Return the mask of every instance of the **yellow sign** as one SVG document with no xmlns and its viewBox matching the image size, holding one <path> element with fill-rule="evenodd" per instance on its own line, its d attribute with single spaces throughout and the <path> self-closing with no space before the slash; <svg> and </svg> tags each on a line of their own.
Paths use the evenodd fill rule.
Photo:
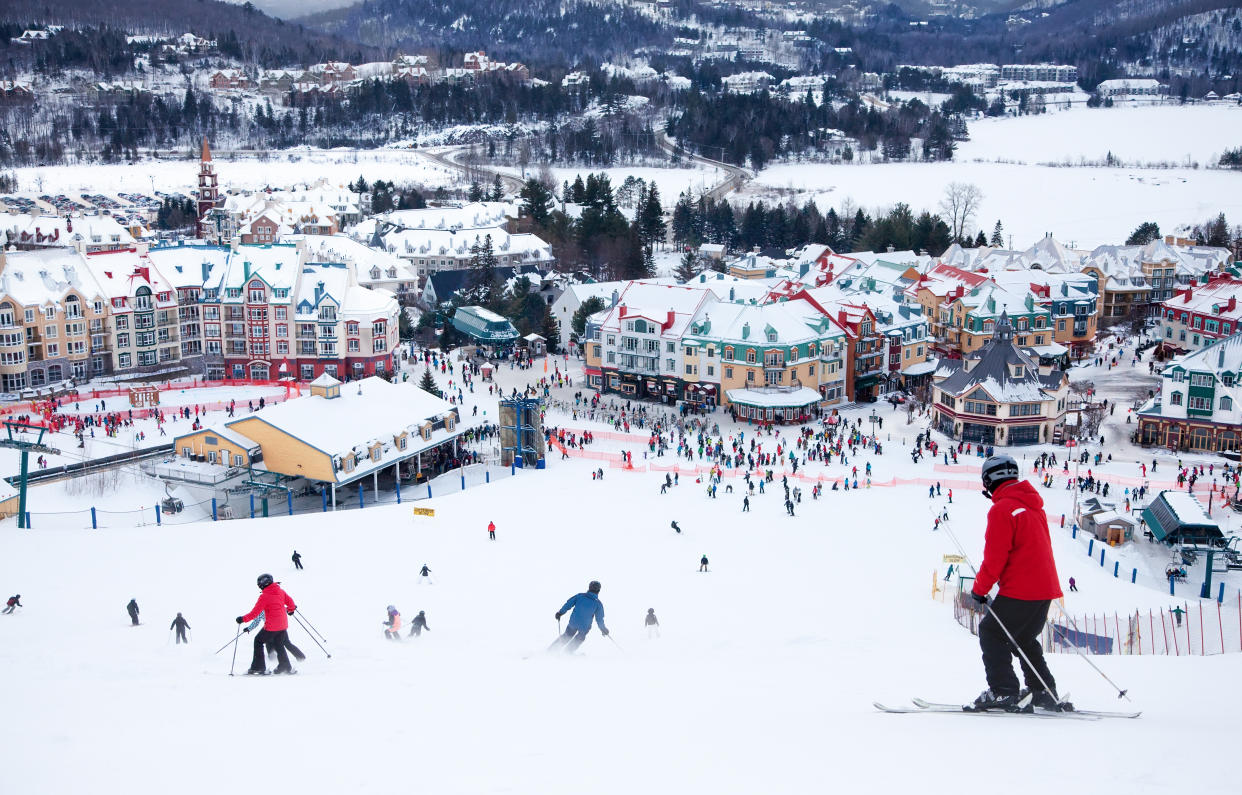
<svg viewBox="0 0 1242 795">
<path fill-rule="evenodd" d="M 942 559 L 944 563 L 957 564 L 965 562 L 964 556 L 957 554 L 945 554 Z"/>
<path fill-rule="evenodd" d="M 436 511 L 432 508 L 425 508 L 415 507 L 413 510 L 415 516 L 429 516 L 434 517 Z"/>
</svg>

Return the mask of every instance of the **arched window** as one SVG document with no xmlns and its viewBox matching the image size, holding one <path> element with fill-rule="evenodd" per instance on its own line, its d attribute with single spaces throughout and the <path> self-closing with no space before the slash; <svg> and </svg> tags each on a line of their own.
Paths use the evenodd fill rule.
<svg viewBox="0 0 1242 795">
<path fill-rule="evenodd" d="M 1182 405 L 1182 397 L 1181 393 L 1173 392 L 1170 396 L 1170 404 L 1179 406 Z"/>
<path fill-rule="evenodd" d="M 1219 404 L 1220 410 L 1224 411 L 1228 411 L 1232 410 L 1232 399 L 1227 396 L 1221 396 Z"/>
</svg>

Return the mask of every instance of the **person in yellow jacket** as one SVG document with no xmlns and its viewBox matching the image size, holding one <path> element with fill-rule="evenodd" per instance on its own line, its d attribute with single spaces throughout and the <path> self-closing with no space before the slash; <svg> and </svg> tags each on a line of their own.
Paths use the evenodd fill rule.
<svg viewBox="0 0 1242 795">
<path fill-rule="evenodd" d="M 388 620 L 382 623 L 386 628 L 384 632 L 385 637 L 391 640 L 400 640 L 401 616 L 398 610 L 390 604 L 387 608 Z"/>
</svg>

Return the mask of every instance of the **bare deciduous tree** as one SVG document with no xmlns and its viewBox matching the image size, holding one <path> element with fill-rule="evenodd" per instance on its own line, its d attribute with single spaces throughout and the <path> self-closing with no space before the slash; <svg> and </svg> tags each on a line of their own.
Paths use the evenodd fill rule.
<svg viewBox="0 0 1242 795">
<path fill-rule="evenodd" d="M 967 228 L 980 206 L 983 196 L 982 190 L 976 185 L 970 183 L 952 182 L 946 188 L 944 197 L 940 203 L 940 207 L 948 218 L 954 239 L 958 241 L 962 240 Z"/>
</svg>

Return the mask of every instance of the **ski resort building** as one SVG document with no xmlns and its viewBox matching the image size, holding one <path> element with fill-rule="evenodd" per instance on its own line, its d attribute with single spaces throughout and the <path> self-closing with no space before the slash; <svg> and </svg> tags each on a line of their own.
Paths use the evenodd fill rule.
<svg viewBox="0 0 1242 795">
<path fill-rule="evenodd" d="M 1141 513 L 1155 540 L 1165 543 L 1213 543 L 1219 541 L 1223 536 L 1220 526 L 1208 516 L 1202 504 L 1192 495 L 1181 491 L 1166 490 L 1158 493 L 1151 503 Z"/>
<path fill-rule="evenodd" d="M 1155 445 L 1175 450 L 1218 451 L 1237 451 L 1242 447 L 1242 336 L 1236 334 L 1210 344 L 1200 350 L 1175 359 L 1163 368 L 1159 394 L 1139 409 L 1137 441 L 1145 445 Z"/>
<path fill-rule="evenodd" d="M 459 456 L 459 438 L 464 429 L 457 409 L 444 400 L 409 384 L 395 384 L 373 376 L 346 385 L 325 373 L 310 384 L 311 394 L 269 406 L 255 413 L 175 438 L 173 447 L 178 460 L 158 473 L 169 479 L 219 486 L 229 483 L 257 482 L 281 490 L 312 486 L 329 488 L 331 507 L 337 506 L 338 490 L 350 484 L 368 483 L 378 491 L 380 478 L 414 482 L 455 467 Z"/>
<path fill-rule="evenodd" d="M 1190 352 L 1237 333 L 1242 326 L 1242 308 L 1237 300 L 1242 294 L 1242 281 L 1221 274 L 1203 284 L 1192 284 L 1161 304 L 1159 326 L 1157 334 L 1165 351 L 1177 354 Z"/>
<path fill-rule="evenodd" d="M 1026 445 L 1053 441 L 1055 431 L 1064 424 L 1069 380 L 1067 373 L 1048 365 L 1041 365 L 1021 350 L 1015 342 L 1016 330 L 1003 311 L 995 323 L 990 341 L 979 350 L 955 360 L 943 360 L 934 376 L 933 421 L 939 430 L 954 439 L 986 445 Z"/>
</svg>

